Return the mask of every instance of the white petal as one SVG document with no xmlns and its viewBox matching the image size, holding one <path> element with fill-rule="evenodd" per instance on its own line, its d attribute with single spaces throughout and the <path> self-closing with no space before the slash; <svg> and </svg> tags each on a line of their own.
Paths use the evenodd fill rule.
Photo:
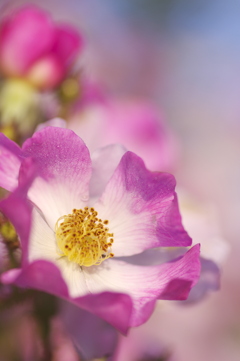
<svg viewBox="0 0 240 361">
<path fill-rule="evenodd" d="M 92 159 L 92 176 L 90 182 L 90 196 L 92 202 L 94 197 L 94 199 L 99 198 L 102 194 L 109 180 L 114 172 L 122 157 L 126 150 L 124 147 L 118 144 L 113 144 L 115 145 L 111 145 L 101 148 L 100 148 L 93 152 L 91 159 Z"/>
<path fill-rule="evenodd" d="M 77 264 L 73 262 L 68 261 L 66 257 L 62 257 L 58 259 L 57 264 L 62 274 L 62 276 L 68 287 L 68 289 L 70 296 L 74 298 L 77 297 L 83 296 L 90 293 L 89 292 L 85 279 L 85 276 L 83 272 L 81 267 Z"/>
<path fill-rule="evenodd" d="M 149 289 L 154 289 L 154 285 L 156 287 L 156 291 L 159 292 L 157 285 L 159 286 L 157 280 L 158 267 L 149 267 L 134 265 L 118 260 L 105 260 L 100 266 L 83 267 L 87 285 L 91 293 L 96 293 L 106 291 L 110 291 L 121 292 L 129 294 L 134 298 L 134 296 L 148 297 L 152 299 L 152 294 L 149 294 Z"/>
<path fill-rule="evenodd" d="M 50 184 L 42 178 L 37 178 L 34 182 L 33 186 L 29 192 L 29 197 L 42 211 L 47 222 L 54 232 L 56 221 L 62 216 L 71 213 L 74 208 L 83 208 L 86 204 L 86 199 L 82 198 L 82 201 L 78 200 L 74 192 L 69 192 L 69 189 L 62 184 L 57 182 Z"/>
<path fill-rule="evenodd" d="M 35 260 L 42 259 L 51 261 L 55 263 L 58 257 L 56 241 L 55 240 L 55 235 L 53 231 L 46 222 L 36 209 L 34 207 L 32 215 L 32 227 L 30 236 L 29 247 L 29 261 L 31 262 Z"/>
</svg>

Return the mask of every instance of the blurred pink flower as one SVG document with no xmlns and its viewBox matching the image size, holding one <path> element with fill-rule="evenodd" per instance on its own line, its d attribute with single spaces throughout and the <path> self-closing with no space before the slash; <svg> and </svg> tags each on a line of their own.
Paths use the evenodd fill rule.
<svg viewBox="0 0 240 361">
<path fill-rule="evenodd" d="M 77 350 L 82 357 L 81 360 L 94 360 L 103 357 L 104 361 L 106 357 L 112 355 L 116 347 L 118 338 L 118 331 L 100 318 L 66 301 L 60 301 L 60 317 Z"/>
<path fill-rule="evenodd" d="M 58 85 L 63 79 L 69 71 L 69 67 L 75 59 L 83 44 L 82 38 L 71 26 L 63 24 L 55 24 L 47 13 L 32 5 L 29 5 L 22 8 L 3 19 L 0 30 L 0 67 L 3 74 L 8 77 L 19 77 L 24 78 L 38 88 L 43 89 L 50 89 Z"/>
<path fill-rule="evenodd" d="M 149 320 L 148 323 L 137 328 L 130 329 L 128 335 L 124 336 L 119 334 L 118 344 L 112 357 L 111 361 L 172 361 L 178 361 L 177 358 L 173 358 L 172 354 L 171 349 L 161 342 L 158 332 L 160 325 L 155 324 L 153 328 L 147 327 Z"/>
<path fill-rule="evenodd" d="M 72 130 L 82 138 L 88 147 L 91 153 L 97 149 L 114 143 L 121 144 L 128 150 L 132 151 L 141 157 L 144 161 L 147 168 L 153 171 L 171 171 L 176 168 L 179 155 L 179 144 L 175 136 L 164 122 L 158 109 L 154 103 L 148 100 L 141 98 L 131 98 L 119 99 L 112 97 L 106 97 L 102 99 L 97 99 L 96 93 L 88 95 L 94 99 L 85 99 L 79 110 L 74 112 L 69 118 L 67 124 L 60 120 L 55 119 L 40 125 L 38 129 L 51 125 L 63 127 L 67 127 Z"/>
<path fill-rule="evenodd" d="M 0 185 L 10 191 L 15 190 L 9 197 L 1 202 L 1 209 L 14 225 L 21 239 L 23 256 L 22 268 L 8 271 L 1 277 L 4 283 L 14 283 L 20 286 L 39 289 L 69 300 L 101 317 L 124 333 L 131 326 L 140 325 L 148 319 L 152 312 L 157 299 L 173 300 L 182 300 L 187 298 L 190 290 L 198 280 L 200 269 L 198 244 L 185 254 L 172 262 L 147 267 L 127 262 L 128 257 L 155 247 L 186 247 L 191 245 L 191 240 L 182 226 L 175 189 L 175 179 L 171 174 L 150 172 L 146 169 L 142 160 L 133 153 L 123 151 L 117 146 L 105 147 L 94 154 L 91 161 L 88 149 L 81 139 L 71 130 L 49 127 L 38 132 L 24 143 L 22 150 L 15 144 L 2 135 L 1 144 Z M 9 168 L 10 158 L 13 164 Z M 32 217 L 30 210 L 33 204 Z M 26 194 L 31 202 L 27 201 Z"/>
<path fill-rule="evenodd" d="M 64 325 L 60 317 L 56 316 L 51 319 L 51 326 L 50 341 L 52 352 L 52 360 L 55 361 L 79 361 L 79 356 L 69 336 L 64 327 Z M 73 328 L 76 323 L 76 319 L 72 320 Z M 83 331 L 84 333 L 84 328 Z"/>
</svg>

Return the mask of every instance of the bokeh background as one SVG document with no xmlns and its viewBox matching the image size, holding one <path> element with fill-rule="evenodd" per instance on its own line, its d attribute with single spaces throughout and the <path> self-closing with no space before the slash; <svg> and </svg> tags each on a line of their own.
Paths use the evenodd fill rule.
<svg viewBox="0 0 240 361">
<path fill-rule="evenodd" d="M 215 205 L 222 237 L 226 239 L 230 247 L 230 251 L 221 271 L 221 291 L 210 294 L 202 301 L 194 305 L 174 307 L 160 306 L 145 327 L 159 343 L 176 354 L 179 361 L 239 361 L 240 355 L 240 159 L 240 2 L 236 0 L 87 0 L 42 0 L 33 2 L 51 12 L 54 19 L 68 21 L 77 27 L 84 33 L 86 40 L 86 51 L 81 60 L 90 76 L 98 81 L 107 90 L 117 95 L 135 95 L 147 97 L 155 101 L 160 107 L 164 120 L 168 122 L 179 139 L 181 151 L 179 165 L 175 175 L 178 182 L 192 192 L 199 201 Z M 32 1 L 1 1 L 2 12 Z"/>
</svg>

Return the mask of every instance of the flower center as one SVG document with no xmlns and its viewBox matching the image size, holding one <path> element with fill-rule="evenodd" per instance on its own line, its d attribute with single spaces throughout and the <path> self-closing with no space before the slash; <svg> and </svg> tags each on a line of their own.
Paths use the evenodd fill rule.
<svg viewBox="0 0 240 361">
<path fill-rule="evenodd" d="M 113 257 L 114 255 L 111 251 L 111 247 L 113 243 L 113 233 L 109 233 L 109 228 L 106 227 L 108 220 L 102 220 L 97 217 L 97 212 L 92 208 L 85 207 L 84 210 L 80 209 L 73 209 L 72 214 L 64 215 L 57 220 L 55 227 L 55 231 L 57 244 L 62 254 L 67 257 L 71 261 L 83 266 L 89 267 L 89 266 L 101 264 L 103 260 Z"/>
</svg>

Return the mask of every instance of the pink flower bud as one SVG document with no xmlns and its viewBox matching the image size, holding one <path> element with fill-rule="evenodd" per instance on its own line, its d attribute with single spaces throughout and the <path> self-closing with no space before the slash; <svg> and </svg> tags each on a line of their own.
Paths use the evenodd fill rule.
<svg viewBox="0 0 240 361">
<path fill-rule="evenodd" d="M 52 88 L 59 84 L 67 73 L 78 52 L 82 48 L 83 42 L 81 37 L 72 27 L 65 25 L 55 25 L 48 14 L 34 6 L 27 6 L 10 15 L 2 22 L 0 30 L 0 68 L 4 75 L 18 77 L 25 77 L 38 87 L 46 89 Z"/>
</svg>

